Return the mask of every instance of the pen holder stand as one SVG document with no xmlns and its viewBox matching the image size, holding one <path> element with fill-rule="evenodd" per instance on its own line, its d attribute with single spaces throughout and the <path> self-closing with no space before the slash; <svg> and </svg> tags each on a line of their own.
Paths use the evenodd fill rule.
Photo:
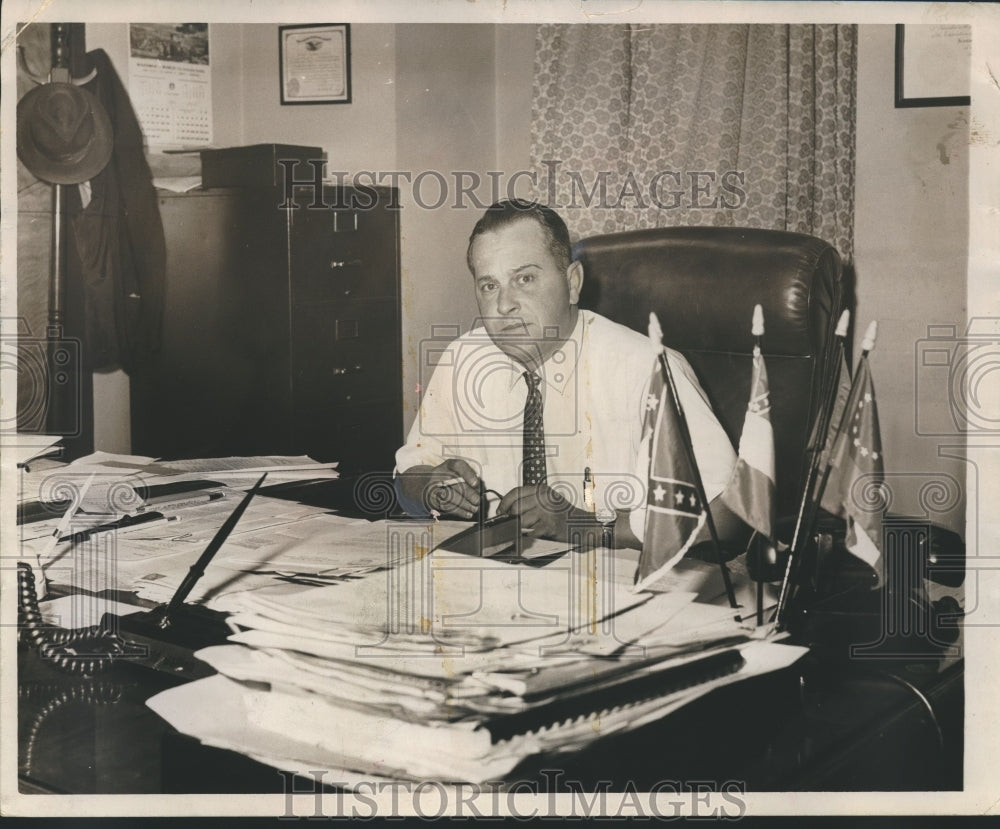
<svg viewBox="0 0 1000 829">
<path fill-rule="evenodd" d="M 163 626 L 167 606 L 158 607 L 149 611 L 121 616 L 105 613 L 101 623 L 102 627 L 116 632 L 128 642 L 129 650 L 119 661 L 129 661 L 139 666 L 190 679 L 194 679 L 212 675 L 215 671 L 192 654 L 201 648 L 223 643 L 231 631 L 225 622 L 226 614 L 196 605 L 181 605 L 170 612 L 168 626 Z"/>
</svg>

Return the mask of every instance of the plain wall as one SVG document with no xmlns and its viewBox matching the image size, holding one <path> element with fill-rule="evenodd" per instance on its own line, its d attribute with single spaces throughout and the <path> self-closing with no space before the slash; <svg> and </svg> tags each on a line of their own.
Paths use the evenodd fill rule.
<svg viewBox="0 0 1000 829">
<path fill-rule="evenodd" d="M 887 482 L 893 496 L 892 513 L 930 517 L 954 530 L 964 532 L 964 461 L 939 456 L 939 448 L 963 442 L 953 438 L 918 434 L 926 425 L 951 422 L 947 372 L 924 366 L 919 353 L 931 325 L 952 325 L 960 337 L 966 327 L 966 280 L 968 239 L 969 107 L 894 107 L 894 26 L 866 25 L 859 27 L 855 231 L 856 293 L 855 355 L 860 354 L 860 341 L 870 320 L 878 320 L 878 340 L 870 359 L 879 412 Z"/>
<path fill-rule="evenodd" d="M 497 169 L 503 172 L 507 182 L 517 171 L 530 169 L 532 91 L 534 69 L 535 25 L 514 25 L 496 26 L 496 53 L 498 57 L 496 71 L 496 103 Z M 530 186 L 526 179 L 517 178 L 514 195 L 526 198 Z"/>
<path fill-rule="evenodd" d="M 416 24 L 396 26 L 397 118 L 396 157 L 399 171 L 411 173 L 412 183 L 401 187 L 404 430 L 408 430 L 417 412 L 420 388 L 425 384 L 433 367 L 421 358 L 421 344 L 436 334 L 468 330 L 477 312 L 470 276 L 465 263 L 466 240 L 480 213 L 476 201 L 487 203 L 479 188 L 469 196 L 459 195 L 456 174 L 463 173 L 462 184 L 488 180 L 486 173 L 494 167 L 496 152 L 494 50 L 494 27 L 490 25 Z"/>
</svg>

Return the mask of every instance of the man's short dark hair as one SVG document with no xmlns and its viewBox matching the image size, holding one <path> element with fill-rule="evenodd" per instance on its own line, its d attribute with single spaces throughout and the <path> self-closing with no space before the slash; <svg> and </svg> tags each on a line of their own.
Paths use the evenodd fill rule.
<svg viewBox="0 0 1000 829">
<path fill-rule="evenodd" d="M 495 231 L 521 220 L 530 220 L 536 222 L 542 229 L 545 234 L 548 249 L 559 267 L 564 271 L 569 267 L 571 260 L 571 248 L 569 232 L 565 223 L 557 213 L 549 207 L 530 201 L 518 199 L 500 201 L 490 206 L 476 224 L 470 236 L 467 251 L 467 263 L 469 270 L 473 273 L 472 258 L 472 245 L 477 237 L 488 232 Z"/>
</svg>

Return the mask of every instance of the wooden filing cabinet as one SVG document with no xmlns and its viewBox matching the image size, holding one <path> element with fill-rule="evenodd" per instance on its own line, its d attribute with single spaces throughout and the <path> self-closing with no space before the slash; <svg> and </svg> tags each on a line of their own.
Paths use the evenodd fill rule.
<svg viewBox="0 0 1000 829">
<path fill-rule="evenodd" d="M 402 424 L 398 196 L 392 188 L 325 188 L 322 206 L 315 207 L 312 188 L 296 188 L 292 207 L 285 206 L 281 189 L 261 187 L 207 189 L 186 194 L 160 193 L 160 207 L 167 240 L 167 277 L 163 345 L 153 371 L 133 380 L 132 407 L 133 453 L 171 458 L 255 454 L 307 454 L 322 461 L 337 460 L 347 472 L 392 471 L 394 453 L 402 441 Z"/>
</svg>

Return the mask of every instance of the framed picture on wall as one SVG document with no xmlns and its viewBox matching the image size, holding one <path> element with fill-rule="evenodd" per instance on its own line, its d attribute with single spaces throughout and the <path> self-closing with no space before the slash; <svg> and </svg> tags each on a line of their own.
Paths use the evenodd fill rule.
<svg viewBox="0 0 1000 829">
<path fill-rule="evenodd" d="M 281 105 L 351 103 L 350 50 L 350 24 L 314 24 L 309 25 L 279 26 L 280 94 Z"/>
<path fill-rule="evenodd" d="M 895 107 L 961 106 L 970 104 L 970 80 L 972 27 L 966 24 L 897 24 L 895 46 Z"/>
</svg>

